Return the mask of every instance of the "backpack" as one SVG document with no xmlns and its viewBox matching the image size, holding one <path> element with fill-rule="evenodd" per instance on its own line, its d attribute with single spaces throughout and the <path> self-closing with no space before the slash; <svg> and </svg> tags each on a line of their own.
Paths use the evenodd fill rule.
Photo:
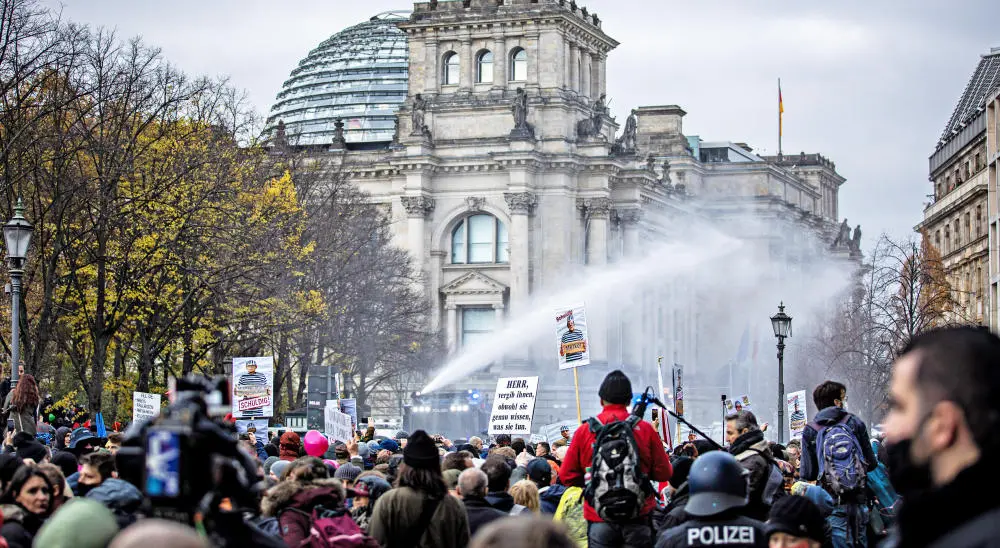
<svg viewBox="0 0 1000 548">
<path fill-rule="evenodd" d="M 332 511 L 318 506 L 312 512 L 311 519 L 310 536 L 299 544 L 298 548 L 379 548 L 378 542 L 363 533 L 347 511 L 343 509 Z"/>
<path fill-rule="evenodd" d="M 864 456 L 860 443 L 847 422 L 851 415 L 845 415 L 841 420 L 834 424 L 827 426 L 812 425 L 818 432 L 816 442 L 819 480 L 835 496 L 864 489 L 866 485 L 866 470 Z"/>
<path fill-rule="evenodd" d="M 591 477 L 584 492 L 584 497 L 601 519 L 612 523 L 632 520 L 638 517 L 648 497 L 655 494 L 647 477 L 640 469 L 640 459 L 634 431 L 641 418 L 631 415 L 626 421 L 614 421 L 604 425 L 592 417 L 587 422 L 595 437 L 591 470 Z"/>
<path fill-rule="evenodd" d="M 786 495 L 784 487 L 785 483 L 784 479 L 784 475 L 779 465 L 773 456 L 760 450 L 754 448 L 750 448 L 735 457 L 740 461 L 755 453 L 762 457 L 768 464 L 768 474 L 766 483 L 761 496 L 761 502 L 769 507 L 773 505 L 777 500 Z"/>
<path fill-rule="evenodd" d="M 873 506 L 876 511 L 872 515 L 873 520 L 877 514 L 883 523 L 885 528 L 891 527 L 895 521 L 896 513 L 899 507 L 898 503 L 901 499 L 889 480 L 887 467 L 879 461 L 876 469 L 867 473 L 867 480 L 868 488 L 873 498 Z M 873 453 L 878 454 L 877 442 L 872 440 Z"/>
<path fill-rule="evenodd" d="M 580 548 L 588 548 L 588 538 L 587 534 L 588 524 L 584 517 L 583 498 L 583 490 L 579 487 L 568 487 L 561 497 L 559 504 L 553 517 L 554 521 L 562 522 L 566 526 L 567 534 L 576 544 Z"/>
</svg>

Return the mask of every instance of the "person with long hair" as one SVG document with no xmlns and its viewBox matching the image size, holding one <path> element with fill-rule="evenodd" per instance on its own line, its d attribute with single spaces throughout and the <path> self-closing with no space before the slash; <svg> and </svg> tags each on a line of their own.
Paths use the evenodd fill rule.
<svg viewBox="0 0 1000 548">
<path fill-rule="evenodd" d="M 0 535 L 7 541 L 9 548 L 31 548 L 34 537 L 51 511 L 53 487 L 47 475 L 37 466 L 21 466 L 14 475 L 10 484 L 0 498 L 0 510 L 3 514 L 3 524 L 0 528 Z"/>
<path fill-rule="evenodd" d="M 419 430 L 413 433 L 403 451 L 403 461 L 399 466 L 395 481 L 396 488 L 381 496 L 376 503 L 369 524 L 369 534 L 383 546 L 413 546 L 417 548 L 461 548 L 467 546 L 469 539 L 469 526 L 466 511 L 461 501 L 455 497 L 450 496 L 442 475 L 440 457 L 434 441 L 426 432 Z"/>
<path fill-rule="evenodd" d="M 33 439 L 36 434 L 37 409 L 40 400 L 39 391 L 34 377 L 26 373 L 18 382 L 15 388 L 8 394 L 3 407 L 3 413 L 8 419 L 13 421 L 14 433 L 24 432 L 30 434 Z"/>
</svg>

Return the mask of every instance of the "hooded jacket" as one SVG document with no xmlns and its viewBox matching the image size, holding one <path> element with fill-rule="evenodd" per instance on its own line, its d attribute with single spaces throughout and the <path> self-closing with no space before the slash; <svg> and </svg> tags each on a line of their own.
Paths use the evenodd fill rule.
<svg viewBox="0 0 1000 548">
<path fill-rule="evenodd" d="M 802 435 L 802 451 L 800 463 L 800 479 L 804 481 L 817 481 L 819 471 L 817 458 L 817 449 L 816 445 L 818 433 L 817 426 L 825 427 L 835 424 L 847 417 L 846 424 L 854 434 L 859 443 L 865 460 L 866 470 L 870 472 L 876 469 L 878 462 L 872 450 L 869 435 L 865 424 L 856 416 L 836 406 L 832 406 L 819 411 L 816 416 L 814 423 L 809 423 L 805 428 Z"/>
<path fill-rule="evenodd" d="M 408 487 L 400 487 L 391 490 L 380 497 L 376 503 L 369 525 L 369 534 L 383 546 L 394 546 L 401 541 L 416 548 L 463 548 L 468 545 L 470 539 L 468 517 L 462 502 L 457 498 L 447 494 L 440 500 L 429 521 L 430 525 L 422 532 L 413 532 L 414 537 L 419 534 L 421 538 L 400 538 L 417 526 L 426 498 L 426 494 Z"/>
<path fill-rule="evenodd" d="M 555 484 L 539 490 L 539 495 L 542 513 L 550 515 L 554 515 L 557 509 L 562 497 L 566 490 L 565 486 L 559 484 Z"/>
<path fill-rule="evenodd" d="M 739 436 L 731 445 L 729 452 L 737 458 L 742 466 L 750 472 L 749 487 L 749 502 L 744 513 L 747 516 L 762 522 L 767 520 L 770 506 L 763 502 L 763 497 L 770 473 L 770 461 L 760 453 L 770 454 L 768 443 L 764 439 L 763 432 L 758 429 L 752 429 Z"/>
<path fill-rule="evenodd" d="M 35 536 L 43 524 L 43 516 L 30 513 L 18 504 L 5 504 L 0 507 L 3 517 L 3 524 L 0 528 L 0 534 L 7 542 L 9 548 L 31 548 Z"/>
<path fill-rule="evenodd" d="M 65 443 L 65 439 L 66 435 L 71 433 L 72 430 L 68 427 L 61 427 L 56 429 L 55 440 L 55 445 L 56 449 L 63 451 L 69 450 L 68 449 Z"/>
<path fill-rule="evenodd" d="M 114 513 L 119 528 L 123 529 L 137 520 L 136 513 L 139 509 L 143 501 L 143 496 L 139 489 L 127 481 L 115 478 L 108 478 L 87 493 L 85 498 L 98 501 Z"/>
<path fill-rule="evenodd" d="M 485 499 L 490 506 L 504 513 L 516 515 L 520 514 L 526 510 L 526 507 L 515 503 L 513 498 L 508 492 L 489 492 Z"/>
<path fill-rule="evenodd" d="M 267 492 L 261 504 L 262 511 L 265 516 L 272 516 L 278 518 L 282 539 L 290 546 L 299 546 L 303 540 L 309 538 L 313 510 L 318 506 L 331 510 L 344 509 L 345 493 L 342 483 L 338 480 L 329 477 L 308 482 L 286 481 L 280 483 Z"/>
<path fill-rule="evenodd" d="M 672 467 L 663 447 L 662 441 L 650 423 L 641 420 L 635 429 L 634 434 L 639 453 L 641 470 L 651 481 L 669 481 L 672 471 Z M 561 466 L 559 475 L 561 483 L 566 486 L 584 487 L 585 472 L 592 462 L 595 437 L 588 424 L 584 423 L 578 427 L 571 439 L 571 443 Z M 597 418 L 601 424 L 626 420 L 630 414 L 625 405 L 615 404 L 607 404 Z M 584 517 L 589 522 L 599 522 L 603 521 L 586 500 L 584 506 Z M 655 495 L 649 495 L 641 512 L 642 517 L 649 515 L 655 507 Z"/>
</svg>

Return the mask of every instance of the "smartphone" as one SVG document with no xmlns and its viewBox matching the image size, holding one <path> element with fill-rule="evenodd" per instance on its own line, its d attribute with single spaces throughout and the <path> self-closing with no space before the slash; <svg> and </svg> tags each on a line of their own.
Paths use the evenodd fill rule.
<svg viewBox="0 0 1000 548">
<path fill-rule="evenodd" d="M 14 425 L 14 420 L 12 419 L 8 419 L 7 424 L 7 430 L 9 431 L 13 431 L 15 426 Z"/>
<path fill-rule="evenodd" d="M 652 409 L 651 412 L 651 419 L 654 421 L 658 419 L 658 409 Z"/>
</svg>

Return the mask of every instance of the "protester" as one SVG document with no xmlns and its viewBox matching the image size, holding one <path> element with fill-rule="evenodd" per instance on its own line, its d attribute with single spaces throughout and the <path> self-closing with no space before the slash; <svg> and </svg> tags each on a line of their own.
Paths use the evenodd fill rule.
<svg viewBox="0 0 1000 548">
<path fill-rule="evenodd" d="M 346 462 L 338 467 L 333 477 L 342 481 L 346 489 L 350 489 L 353 485 L 355 480 L 363 471 L 360 467 L 356 466 L 349 462 Z"/>
<path fill-rule="evenodd" d="M 37 466 L 48 478 L 53 488 L 51 499 L 52 499 L 50 513 L 54 513 L 68 500 L 74 496 L 66 481 L 65 477 L 59 467 L 50 463 L 46 463 Z"/>
<path fill-rule="evenodd" d="M 403 463 L 399 466 L 396 488 L 382 496 L 376 504 L 369 526 L 370 535 L 384 546 L 408 545 L 419 547 L 461 548 L 467 545 L 469 540 L 469 525 L 462 502 L 447 494 L 447 488 L 441 475 L 440 460 L 434 441 L 422 430 L 418 430 L 411 435 L 403 453 Z"/>
<path fill-rule="evenodd" d="M 113 454 L 117 454 L 122 445 L 124 437 L 121 433 L 117 432 L 112 432 L 108 434 L 107 441 L 104 447 Z"/>
<path fill-rule="evenodd" d="M 136 514 L 143 502 L 143 495 L 135 486 L 126 481 L 116 478 L 114 456 L 106 452 L 95 452 L 83 456 L 81 460 L 81 469 L 75 490 L 76 495 L 100 502 L 110 509 L 115 516 L 120 528 L 124 528 L 135 522 L 137 518 Z"/>
<path fill-rule="evenodd" d="M 74 454 L 79 460 L 84 455 L 95 451 L 100 440 L 86 427 L 79 427 L 72 431 L 68 445 L 68 450 Z"/>
<path fill-rule="evenodd" d="M 3 516 L 3 524 L 0 528 L 0 534 L 7 542 L 10 548 L 31 548 L 35 536 L 50 512 L 52 486 L 47 476 L 35 466 L 22 466 L 14 475 L 9 486 L 0 497 L 0 510 Z"/>
<path fill-rule="evenodd" d="M 301 454 L 302 443 L 298 434 L 291 431 L 287 431 L 281 435 L 279 449 L 279 459 L 286 461 L 293 461 L 299 458 Z"/>
<path fill-rule="evenodd" d="M 54 440 L 55 442 L 55 448 L 60 451 L 67 451 L 71 437 L 72 429 L 68 427 L 57 427 Z"/>
<path fill-rule="evenodd" d="M 371 474 L 371 476 L 359 477 L 356 481 L 352 490 L 353 501 L 351 511 L 351 516 L 362 531 L 367 534 L 370 520 L 375 505 L 380 497 L 391 489 L 391 485 L 383 478 Z"/>
<path fill-rule="evenodd" d="M 670 495 L 668 504 L 662 509 L 654 512 L 654 524 L 656 531 L 661 532 L 684 523 L 688 518 L 685 508 L 690 496 L 689 487 L 687 480 L 692 465 L 696 460 L 686 456 L 676 456 L 671 458 L 673 472 L 667 489 Z"/>
<path fill-rule="evenodd" d="M 455 451 L 457 452 L 448 453 L 444 458 L 442 462 L 442 472 L 451 469 L 457 470 L 460 472 L 466 469 L 473 467 L 473 455 L 465 451 Z"/>
<path fill-rule="evenodd" d="M 904 500 L 888 546 L 995 546 L 1000 535 L 1000 476 L 996 468 L 1000 455 L 1000 339 L 986 330 L 972 326 L 929 331 L 913 338 L 894 363 L 890 387 L 890 408 L 884 424 L 888 471 L 893 484 Z"/>
<path fill-rule="evenodd" d="M 692 517 L 682 524 L 667 530 L 659 536 L 655 548 L 670 548 L 723 545 L 738 547 L 756 548 L 767 546 L 764 524 L 744 515 L 749 499 L 749 471 L 738 462 L 731 454 L 719 451 L 713 451 L 696 459 L 691 466 L 687 481 L 690 495 L 684 511 Z"/>
<path fill-rule="evenodd" d="M 31 463 L 38 464 L 50 462 L 50 457 L 48 449 L 43 445 L 33 439 L 26 439 L 15 442 L 17 457 L 23 461 L 30 459 L 27 463 Z"/>
<path fill-rule="evenodd" d="M 458 479 L 461 473 L 461 471 L 454 469 L 449 469 L 442 472 L 442 476 L 450 494 L 454 496 L 458 496 L 457 488 L 458 484 Z"/>
<path fill-rule="evenodd" d="M 781 472 L 771 455 L 771 450 L 762 432 L 758 426 L 756 418 L 751 412 L 743 410 L 726 419 L 726 439 L 729 446 L 729 452 L 750 472 L 749 501 L 746 510 L 746 515 L 759 521 L 766 521 L 771 506 L 784 492 L 784 480 Z"/>
<path fill-rule="evenodd" d="M 282 539 L 290 546 L 299 546 L 305 539 L 309 538 L 314 512 L 321 516 L 327 513 L 347 512 L 344 503 L 347 495 L 341 482 L 328 476 L 327 468 L 321 460 L 315 457 L 303 457 L 291 463 L 286 479 L 268 491 L 261 504 L 263 515 L 278 518 Z"/>
<path fill-rule="evenodd" d="M 535 483 L 530 480 L 526 479 L 517 482 L 510 487 L 510 495 L 516 504 L 525 507 L 525 512 L 540 513 L 540 503 L 539 499 L 538 488 Z"/>
<path fill-rule="evenodd" d="M 562 525 L 540 517 L 526 517 L 522 518 L 509 518 L 492 522 L 478 531 L 469 548 L 576 548 L 576 544 L 567 536 L 566 529 Z"/>
<path fill-rule="evenodd" d="M 773 548 L 821 548 L 826 540 L 825 531 L 825 521 L 819 509 L 807 498 L 799 496 L 787 496 L 777 501 L 773 506 L 771 516 L 765 526 L 769 545 Z"/>
<path fill-rule="evenodd" d="M 35 538 L 35 546 L 49 548 L 105 548 L 120 531 L 114 515 L 101 503 L 86 499 L 76 499 L 66 504 L 52 515 L 41 528 Z"/>
<path fill-rule="evenodd" d="M 481 468 L 488 478 L 488 492 L 486 498 L 487 502 L 494 508 L 511 515 L 517 515 L 527 510 L 524 506 L 516 503 L 508 491 L 510 487 L 512 470 L 505 457 L 499 454 L 495 454 L 488 457 Z"/>
<path fill-rule="evenodd" d="M 493 508 L 485 499 L 488 486 L 488 479 L 485 473 L 475 468 L 469 468 L 460 473 L 457 491 L 464 504 L 467 515 L 470 531 L 470 535 L 475 536 L 477 531 L 489 523 L 507 517 L 507 513 Z"/>
<path fill-rule="evenodd" d="M 208 542 L 192 528 L 175 522 L 158 519 L 147 519 L 122 531 L 111 543 L 108 548 L 210 548 Z"/>
<path fill-rule="evenodd" d="M 584 515 L 589 524 L 588 536 L 590 548 L 601 548 L 613 546 L 649 546 L 653 540 L 651 514 L 655 506 L 655 494 L 650 487 L 637 519 L 621 523 L 607 523 L 602 520 L 588 499 L 584 506 Z M 672 469 L 658 434 L 648 422 L 639 421 L 633 431 L 638 453 L 640 471 L 646 480 L 659 481 L 669 481 Z M 565 485 L 584 486 L 587 469 L 593 461 L 594 447 L 596 437 L 590 424 L 584 423 L 575 432 L 559 473 L 560 480 Z M 617 370 L 606 375 L 599 389 L 602 411 L 595 419 L 602 425 L 627 420 L 630 415 L 626 407 L 632 400 L 631 382 L 625 374 Z"/>
<path fill-rule="evenodd" d="M 856 416 L 846 411 L 847 399 L 846 387 L 841 383 L 828 380 L 815 388 L 812 399 L 819 410 L 815 422 L 808 424 L 803 432 L 802 441 L 803 446 L 800 468 L 800 478 L 805 481 L 815 481 L 830 493 L 837 503 L 829 519 L 833 534 L 833 544 L 835 548 L 867 546 L 868 513 L 865 474 L 877 468 L 877 461 L 871 448 L 868 431 L 864 423 Z"/>
<path fill-rule="evenodd" d="M 538 489 L 541 507 L 541 511 L 546 514 L 551 515 L 555 514 L 562 496 L 566 490 L 565 486 L 559 484 L 555 484 L 556 477 L 553 473 L 548 461 L 543 457 L 534 459 L 527 465 L 528 477 L 535 484 Z"/>
<path fill-rule="evenodd" d="M 26 373 L 18 382 L 14 389 L 7 395 L 3 405 L 3 413 L 9 421 L 13 421 L 14 433 L 24 432 L 34 438 L 36 434 L 37 409 L 40 399 L 38 388 L 33 376 Z"/>
</svg>

